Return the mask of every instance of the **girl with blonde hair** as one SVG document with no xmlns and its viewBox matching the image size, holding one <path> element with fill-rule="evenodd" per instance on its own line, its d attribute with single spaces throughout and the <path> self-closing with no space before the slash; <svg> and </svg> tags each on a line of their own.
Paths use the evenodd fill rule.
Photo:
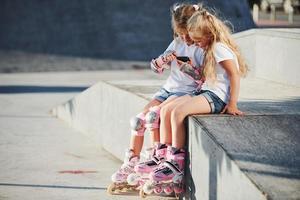
<svg viewBox="0 0 300 200">
<path fill-rule="evenodd" d="M 204 8 L 198 9 L 188 21 L 187 29 L 190 37 L 194 42 L 194 44 L 204 49 L 204 68 L 202 73 L 205 78 L 201 91 L 197 91 L 194 95 L 186 95 L 176 99 L 162 108 L 160 113 L 161 117 L 160 131 L 161 143 L 172 146 L 172 152 L 165 162 L 158 168 L 149 175 L 154 181 L 163 182 L 179 179 L 175 177 L 183 177 L 184 165 L 184 148 L 186 135 L 186 131 L 184 125 L 184 120 L 188 115 L 216 113 L 227 113 L 233 115 L 242 115 L 243 113 L 238 109 L 237 104 L 240 86 L 240 77 L 246 75 L 247 71 L 247 67 L 238 49 L 236 44 L 232 38 L 229 28 L 219 19 Z"/>
<path fill-rule="evenodd" d="M 157 73 L 161 73 L 166 69 L 170 69 L 171 71 L 169 76 L 162 88 L 154 95 L 152 99 L 137 116 L 133 117 L 131 121 L 132 134 L 131 135 L 130 148 L 126 153 L 123 164 L 121 166 L 112 176 L 113 183 L 108 187 L 108 192 L 112 194 L 116 191 L 123 188 L 128 188 L 128 182 L 135 187 L 138 177 L 135 176 L 136 173 L 141 173 L 148 174 L 165 159 L 167 151 L 167 145 L 159 143 L 160 139 L 159 132 L 160 109 L 180 96 L 192 93 L 198 86 L 198 82 L 190 78 L 190 74 L 186 74 L 185 72 L 180 70 L 182 62 L 180 60 L 189 58 L 187 59 L 196 66 L 191 70 L 202 67 L 203 59 L 203 50 L 197 46 L 194 45 L 188 34 L 187 27 L 187 21 L 199 7 L 195 5 L 186 3 L 176 4 L 171 8 L 172 26 L 174 33 L 174 39 L 164 53 L 157 58 L 151 61 L 151 69 Z M 153 148 L 152 155 L 144 162 L 140 162 L 140 153 L 142 149 L 144 138 L 144 133 L 147 128 L 149 130 L 152 138 Z"/>
</svg>

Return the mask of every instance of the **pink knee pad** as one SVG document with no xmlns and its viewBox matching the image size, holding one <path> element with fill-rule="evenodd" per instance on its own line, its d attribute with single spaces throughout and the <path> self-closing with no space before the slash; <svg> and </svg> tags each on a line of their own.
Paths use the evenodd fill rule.
<svg viewBox="0 0 300 200">
<path fill-rule="evenodd" d="M 160 109 L 160 107 L 158 106 L 153 106 L 155 107 L 151 107 L 145 117 L 145 124 L 146 122 L 145 126 L 148 130 L 152 130 L 158 128 L 159 128 Z"/>
<path fill-rule="evenodd" d="M 142 113 L 140 113 L 134 117 L 130 120 L 131 132 L 133 134 L 139 136 L 143 136 L 146 128 L 145 127 L 145 115 Z"/>
</svg>

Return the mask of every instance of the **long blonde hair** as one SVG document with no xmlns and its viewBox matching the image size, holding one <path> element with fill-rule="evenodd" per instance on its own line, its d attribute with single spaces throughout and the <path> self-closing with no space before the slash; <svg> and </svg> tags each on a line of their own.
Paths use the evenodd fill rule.
<svg viewBox="0 0 300 200">
<path fill-rule="evenodd" d="M 205 50 L 204 69 L 203 73 L 205 77 L 216 81 L 216 70 L 215 72 L 216 61 L 214 56 L 214 52 L 215 44 L 218 42 L 224 43 L 226 45 L 231 49 L 236 56 L 238 61 L 239 67 L 239 72 L 241 76 L 245 76 L 247 74 L 248 68 L 236 44 L 231 35 L 231 31 L 222 21 L 202 7 L 201 9 L 193 14 L 188 21 L 188 27 L 187 25 L 188 32 L 193 34 L 198 38 L 206 38 L 210 40 L 207 47 Z"/>
</svg>

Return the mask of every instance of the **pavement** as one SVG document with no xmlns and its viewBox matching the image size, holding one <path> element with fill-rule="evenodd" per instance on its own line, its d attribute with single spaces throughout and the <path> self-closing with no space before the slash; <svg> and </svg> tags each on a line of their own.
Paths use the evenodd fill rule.
<svg viewBox="0 0 300 200">
<path fill-rule="evenodd" d="M 104 71 L 88 72 L 63 72 L 41 73 L 28 73 L 0 74 L 0 155 L 0 200 L 8 200 L 23 199 L 21 200 L 44 199 L 54 200 L 63 199 L 87 199 L 91 200 L 96 199 L 139 199 L 138 194 L 131 195 L 111 196 L 106 193 L 106 189 L 110 182 L 110 177 L 113 172 L 119 168 L 122 162 L 114 157 L 85 135 L 71 128 L 64 122 L 52 116 L 49 111 L 54 107 L 72 98 L 87 88 L 100 80 L 109 78 L 110 72 Z M 138 70 L 137 72 L 133 72 L 133 76 L 139 74 Z"/>
</svg>

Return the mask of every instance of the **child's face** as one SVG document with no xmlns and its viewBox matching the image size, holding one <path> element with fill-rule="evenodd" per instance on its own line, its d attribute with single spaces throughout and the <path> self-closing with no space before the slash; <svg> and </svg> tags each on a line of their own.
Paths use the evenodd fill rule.
<svg viewBox="0 0 300 200">
<path fill-rule="evenodd" d="M 193 41 L 190 37 L 187 30 L 185 29 L 177 29 L 176 32 L 179 36 L 188 46 L 193 44 Z"/>
<path fill-rule="evenodd" d="M 199 47 L 202 48 L 206 48 L 208 46 L 209 42 L 209 38 L 208 38 L 204 36 L 199 37 L 199 35 L 196 36 L 196 34 L 192 32 L 189 32 L 189 34 L 192 41 L 193 39 L 194 44 Z"/>
</svg>

